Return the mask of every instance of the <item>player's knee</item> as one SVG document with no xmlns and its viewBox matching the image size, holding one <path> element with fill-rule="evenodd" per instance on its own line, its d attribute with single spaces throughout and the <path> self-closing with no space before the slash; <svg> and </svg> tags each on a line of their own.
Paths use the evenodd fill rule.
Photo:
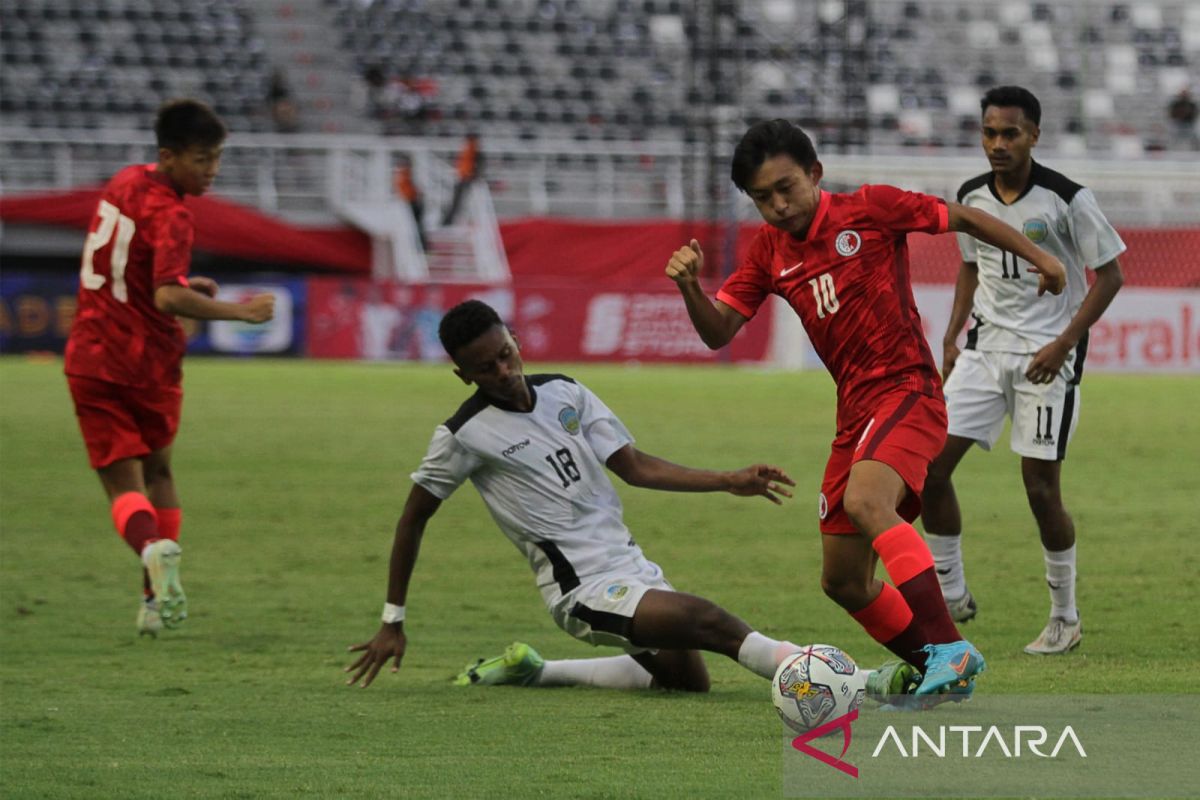
<svg viewBox="0 0 1200 800">
<path fill-rule="evenodd" d="M 869 492 L 855 491 L 848 488 L 843 498 L 843 507 L 847 515 L 858 529 L 863 532 L 869 532 L 881 527 L 888 527 L 887 522 L 895 513 L 894 505 L 890 505 L 877 495 Z"/>
<path fill-rule="evenodd" d="M 693 668 L 686 669 L 663 676 L 656 676 L 655 683 L 661 689 L 672 691 L 681 691 L 697 693 L 706 693 L 710 690 L 711 682 L 708 674 L 701 661 L 699 669 Z"/>
<path fill-rule="evenodd" d="M 822 589 L 826 596 L 843 608 L 860 608 L 865 605 L 866 589 L 859 580 L 852 580 L 844 576 L 834 575 L 823 575 L 821 581 Z"/>
<path fill-rule="evenodd" d="M 1038 479 L 1026 480 L 1025 488 L 1028 501 L 1031 509 L 1035 515 L 1040 516 L 1051 514 L 1063 511 L 1060 492 L 1057 486 L 1049 482 Z"/>
</svg>

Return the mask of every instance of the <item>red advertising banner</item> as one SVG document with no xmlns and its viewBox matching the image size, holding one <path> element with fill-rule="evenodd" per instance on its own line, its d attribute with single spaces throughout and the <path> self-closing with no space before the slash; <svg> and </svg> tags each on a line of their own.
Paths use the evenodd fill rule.
<svg viewBox="0 0 1200 800">
<path fill-rule="evenodd" d="M 477 298 L 489 303 L 514 327 L 527 359 L 541 361 L 625 361 L 710 363 L 729 362 L 758 362 L 766 360 L 771 329 L 771 307 L 766 305 L 725 350 L 713 353 L 702 343 L 692 327 L 681 297 L 670 284 L 650 290 L 624 284 L 579 286 L 520 280 L 512 287 L 378 283 L 363 279 L 316 277 L 308 280 L 307 307 L 308 356 L 319 358 L 444 361 L 436 329 L 445 310 L 467 298 Z"/>
</svg>

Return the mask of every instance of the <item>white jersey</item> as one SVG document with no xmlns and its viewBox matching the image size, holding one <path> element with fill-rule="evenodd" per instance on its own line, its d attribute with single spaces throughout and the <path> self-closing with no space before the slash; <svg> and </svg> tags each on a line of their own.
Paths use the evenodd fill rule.
<svg viewBox="0 0 1200 800">
<path fill-rule="evenodd" d="M 975 292 L 967 348 L 985 351 L 1032 353 L 1054 340 L 1068 326 L 1088 292 L 1084 267 L 1100 267 L 1117 257 L 1127 247 L 1099 209 L 1092 191 L 1034 161 L 1027 189 L 1008 206 L 999 199 L 991 171 L 964 182 L 958 193 L 958 203 L 983 210 L 1004 221 L 1065 264 L 1068 284 L 1062 294 L 1037 296 L 1038 276 L 1014 255 L 959 232 L 958 240 L 964 261 L 978 264 L 978 286 Z M 1080 357 L 1086 344 L 1086 337 L 1080 342 Z"/>
<path fill-rule="evenodd" d="M 609 456 L 634 440 L 626 428 L 596 395 L 567 376 L 546 374 L 525 377 L 534 402 L 529 413 L 504 408 L 477 391 L 449 420 L 437 427 L 424 460 L 411 479 L 443 501 L 469 477 L 498 525 L 529 561 L 543 594 L 554 585 L 564 595 L 579 585 L 581 578 L 621 569 L 641 561 L 643 555 L 624 524 L 621 503 L 604 465 Z"/>
</svg>

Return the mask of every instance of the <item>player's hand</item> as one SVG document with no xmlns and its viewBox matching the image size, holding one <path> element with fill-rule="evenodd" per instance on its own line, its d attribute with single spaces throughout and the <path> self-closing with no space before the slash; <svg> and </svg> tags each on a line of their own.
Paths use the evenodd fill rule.
<svg viewBox="0 0 1200 800">
<path fill-rule="evenodd" d="M 949 342 L 943 342 L 943 360 L 942 377 L 944 382 L 948 378 L 954 367 L 961 353 L 961 349 L 957 346 L 957 341 L 951 341 Z"/>
<path fill-rule="evenodd" d="M 783 470 L 772 465 L 756 464 L 730 474 L 731 485 L 728 491 L 736 496 L 763 496 L 777 505 L 782 505 L 781 496 L 790 498 L 794 495 L 783 486 L 796 486 L 795 481 Z"/>
<path fill-rule="evenodd" d="M 256 324 L 267 322 L 273 318 L 275 297 L 270 293 L 263 293 L 254 296 L 241 304 L 243 309 L 243 321 Z"/>
<path fill-rule="evenodd" d="M 680 286 L 696 281 L 703 270 L 704 256 L 699 243 L 696 239 L 692 239 L 688 246 L 678 249 L 671 257 L 665 270 L 667 275 Z"/>
<path fill-rule="evenodd" d="M 1053 256 L 1046 254 L 1040 265 L 1030 264 L 1029 269 L 1039 275 L 1038 295 L 1042 297 L 1047 291 L 1054 295 L 1060 295 L 1066 286 L 1066 272 L 1062 262 Z"/>
<path fill-rule="evenodd" d="M 1025 373 L 1026 377 L 1035 384 L 1050 384 L 1057 377 L 1072 348 L 1069 344 L 1057 339 L 1041 348 L 1034 356 Z"/>
<path fill-rule="evenodd" d="M 362 652 L 361 656 L 343 671 L 354 674 L 347 680 L 347 685 L 353 685 L 362 680 L 361 688 L 368 687 L 389 658 L 393 659 L 392 672 L 398 672 L 406 647 L 406 638 L 401 624 L 391 623 L 384 623 L 371 641 L 348 647 L 348 652 Z"/>
<path fill-rule="evenodd" d="M 216 281 L 210 278 L 202 276 L 193 276 L 188 278 L 188 284 L 191 289 L 207 296 L 214 299 L 219 291 L 219 287 Z"/>
</svg>

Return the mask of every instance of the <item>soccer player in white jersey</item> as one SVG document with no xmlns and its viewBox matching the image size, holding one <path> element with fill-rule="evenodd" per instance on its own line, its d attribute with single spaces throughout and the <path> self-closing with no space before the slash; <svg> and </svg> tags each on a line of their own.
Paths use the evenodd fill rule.
<svg viewBox="0 0 1200 800">
<path fill-rule="evenodd" d="M 368 686 L 389 659 L 395 673 L 406 651 L 404 605 L 422 534 L 441 503 L 469 478 L 501 529 L 529 561 L 548 611 L 565 632 L 594 645 L 615 645 L 627 655 L 595 659 L 544 660 L 528 645 L 514 642 L 503 655 L 469 665 L 455 681 L 460 684 L 583 685 L 708 691 L 709 677 L 698 650 L 722 653 L 768 680 L 796 645 L 768 638 L 709 600 L 674 590 L 656 564 L 647 560 L 623 523 L 621 503 L 607 475 L 606 466 L 630 485 L 674 491 L 727 491 L 738 496 L 762 496 L 778 504 L 794 483 L 781 468 L 761 464 L 730 472 L 703 471 L 677 465 L 639 451 L 621 421 L 588 389 L 564 375 L 526 375 L 516 341 L 491 306 L 470 299 L 447 312 L 438 333 L 461 381 L 479 387 L 449 420 L 437 427 L 397 525 L 382 625 L 372 640 L 349 648 L 363 654 L 345 670 L 354 674 L 347 683 Z"/>
<path fill-rule="evenodd" d="M 957 202 L 981 209 L 1007 222 L 1067 266 L 1067 289 L 1059 296 L 1037 294 L 1038 276 L 1012 254 L 959 233 L 962 261 L 956 284 L 952 313 L 944 339 L 943 369 L 949 421 L 946 445 L 930 467 L 923 494 L 923 521 L 944 596 L 956 622 L 969 620 L 976 615 L 976 603 L 964 579 L 961 549 L 962 519 L 950 475 L 973 443 L 989 450 L 1001 436 L 1007 414 L 1012 420 L 1010 447 L 1021 456 L 1022 479 L 1040 533 L 1051 600 L 1050 618 L 1041 634 L 1023 650 L 1038 655 L 1066 653 L 1080 644 L 1082 627 L 1075 599 L 1076 557 L 1074 524 L 1063 503 L 1060 486 L 1061 467 L 1080 414 L 1080 385 L 1089 328 L 1101 317 L 1124 281 L 1117 257 L 1126 247 L 1100 210 L 1091 191 L 1033 160 L 1030 152 L 1038 144 L 1041 110 L 1037 97 L 1022 87 L 1002 86 L 989 90 L 982 99 L 982 144 L 992 170 L 963 183 Z M 956 342 L 969 316 L 971 320 L 964 350 Z M 1084 267 L 1093 268 L 1096 278 L 1089 290 Z"/>
</svg>

